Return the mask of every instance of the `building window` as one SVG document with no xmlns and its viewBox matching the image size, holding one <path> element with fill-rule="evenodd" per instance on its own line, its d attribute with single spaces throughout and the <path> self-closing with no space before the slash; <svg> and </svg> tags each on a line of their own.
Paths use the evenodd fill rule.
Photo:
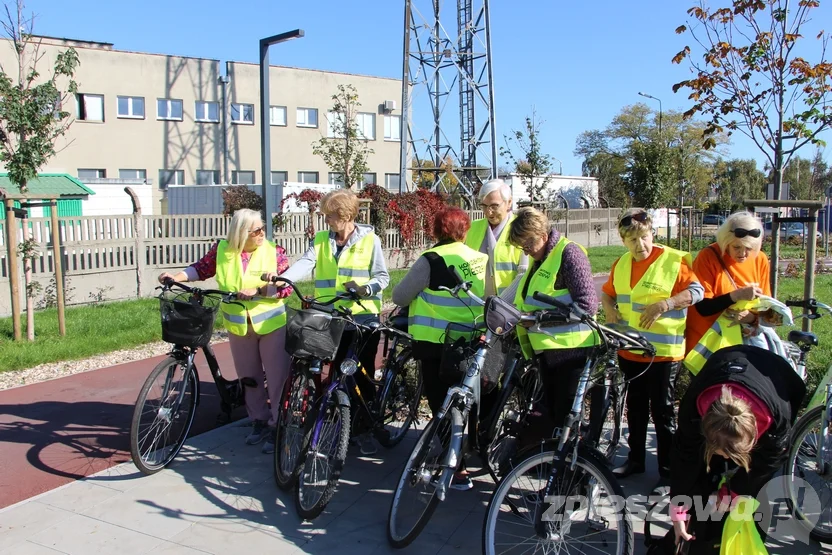
<svg viewBox="0 0 832 555">
<path fill-rule="evenodd" d="M 184 185 L 184 170 L 167 170 L 163 169 L 159 171 L 159 186 L 164 189 L 170 185 Z"/>
<path fill-rule="evenodd" d="M 104 95 L 80 93 L 77 96 L 77 115 L 76 119 L 81 121 L 96 122 L 104 122 Z"/>
<path fill-rule="evenodd" d="M 344 185 L 343 173 L 332 172 L 328 172 L 328 184 L 341 186 L 342 188 Z"/>
<path fill-rule="evenodd" d="M 166 120 L 183 121 L 183 101 L 175 99 L 157 99 L 157 120 Z"/>
<path fill-rule="evenodd" d="M 313 108 L 297 108 L 296 114 L 297 124 L 296 122 L 297 127 L 309 127 L 314 128 L 318 127 L 318 110 Z"/>
<path fill-rule="evenodd" d="M 119 179 L 144 180 L 146 180 L 146 170 L 142 169 L 119 169 Z"/>
<path fill-rule="evenodd" d="M 343 138 L 343 133 L 336 134 L 335 127 L 337 124 L 343 130 L 343 114 L 338 113 L 333 111 L 328 111 L 326 115 L 327 123 L 327 137 L 332 138 Z"/>
<path fill-rule="evenodd" d="M 145 115 L 145 102 L 143 97 L 139 97 L 117 96 L 117 116 L 120 118 L 144 119 Z"/>
<path fill-rule="evenodd" d="M 400 187 L 400 174 L 385 173 L 385 186 L 388 190 L 398 192 Z"/>
<path fill-rule="evenodd" d="M 287 126 L 287 108 L 284 106 L 270 106 L 270 125 L 275 126 Z"/>
<path fill-rule="evenodd" d="M 196 170 L 196 185 L 214 185 L 220 183 L 220 174 L 219 170 Z"/>
<path fill-rule="evenodd" d="M 106 169 L 78 169 L 78 178 L 82 180 L 89 179 L 102 179 L 106 178 Z"/>
<path fill-rule="evenodd" d="M 231 103 L 231 119 L 232 123 L 253 125 L 254 121 L 254 104 L 245 104 Z"/>
<path fill-rule="evenodd" d="M 255 184 L 255 171 L 232 171 L 232 184 L 240 185 L 241 184 Z"/>
<path fill-rule="evenodd" d="M 359 137 L 368 140 L 375 140 L 375 114 L 369 113 L 358 113 L 356 116 L 356 121 Z"/>
<path fill-rule="evenodd" d="M 219 122 L 219 102 L 195 101 L 195 121 L 200 122 Z"/>
<path fill-rule="evenodd" d="M 376 179 L 376 174 L 374 173 L 366 173 L 364 174 L 363 175 L 363 185 L 365 186 L 373 184 L 377 184 Z"/>
<path fill-rule="evenodd" d="M 298 171 L 298 183 L 304 183 L 315 184 L 319 183 L 318 172 Z"/>
<path fill-rule="evenodd" d="M 392 116 L 384 115 L 384 140 L 395 141 L 400 141 L 400 124 L 401 126 L 400 116 Z"/>
<path fill-rule="evenodd" d="M 288 180 L 288 172 L 284 171 L 271 171 L 271 184 L 274 185 L 281 184 L 285 184 Z"/>
</svg>

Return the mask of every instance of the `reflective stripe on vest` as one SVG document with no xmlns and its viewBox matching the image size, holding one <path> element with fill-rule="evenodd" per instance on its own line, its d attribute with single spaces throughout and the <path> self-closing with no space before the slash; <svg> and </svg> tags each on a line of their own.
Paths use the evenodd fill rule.
<svg viewBox="0 0 832 555">
<path fill-rule="evenodd" d="M 338 293 L 345 292 L 344 284 L 352 280 L 359 286 L 366 285 L 370 280 L 373 261 L 375 234 L 371 232 L 364 236 L 355 243 L 343 249 L 337 261 L 331 249 L 330 231 L 321 231 L 315 234 L 314 245 L 317 259 L 315 273 L 315 296 L 332 298 Z M 363 314 L 379 314 L 381 310 L 381 292 L 375 295 L 361 300 L 361 305 L 349 300 L 336 302 L 336 306 L 348 308 L 354 315 Z"/>
<path fill-rule="evenodd" d="M 571 241 L 562 236 L 546 259 L 532 276 L 530 271 L 525 274 L 517 290 L 514 303 L 520 310 L 526 312 L 544 308 L 553 308 L 549 305 L 535 300 L 532 295 L 538 291 L 549 295 L 566 304 L 572 304 L 572 298 L 567 289 L 554 290 L 554 286 L 561 263 L 564 249 Z M 569 349 L 597 345 L 597 339 L 593 330 L 585 324 L 571 324 L 560 326 L 553 326 L 545 328 L 554 335 L 542 333 L 528 333 L 524 327 L 516 327 L 518 339 L 524 354 L 528 359 L 536 352 L 554 349 Z M 527 292 L 525 299 L 522 295 L 524 288 Z M 527 281 L 529 286 L 525 287 Z"/>
<path fill-rule="evenodd" d="M 510 244 L 508 240 L 511 223 L 515 217 L 512 213 L 495 245 L 493 256 L 488 263 L 493 265 L 493 274 L 498 296 L 512 283 L 517 274 L 519 263 L 523 254 L 522 250 Z M 485 238 L 486 231 L 489 225 L 488 220 L 483 218 L 473 222 L 466 236 L 465 244 L 474 250 L 479 251 Z"/>
<path fill-rule="evenodd" d="M 244 273 L 240 253 L 229 249 L 227 241 L 223 240 L 218 244 L 217 253 L 216 279 L 219 289 L 233 292 L 260 287 L 264 284 L 259 277 L 264 273 L 277 271 L 275 245 L 267 241 L 252 253 Z M 286 307 L 284 299 L 259 299 L 246 301 L 236 301 L 235 304 L 223 303 L 221 309 L 227 330 L 234 335 L 243 336 L 247 333 L 249 320 L 256 334 L 265 335 L 286 325 Z"/>
<path fill-rule="evenodd" d="M 461 324 L 474 327 L 476 319 L 481 317 L 483 309 L 468 298 L 464 292 L 460 293 L 460 300 L 455 298 L 445 291 L 425 289 L 413 300 L 410 306 L 408 324 L 408 330 L 415 340 L 437 343 L 444 343 L 446 329 L 450 323 Z M 465 280 L 472 282 L 471 292 L 481 297 L 484 293 L 485 265 L 489 257 L 459 242 L 449 244 L 436 246 L 424 252 L 433 252 L 441 256 L 447 266 L 455 266 Z"/>
<path fill-rule="evenodd" d="M 618 260 L 614 270 L 613 283 L 616 293 L 616 301 L 624 322 L 636 329 L 657 348 L 657 356 L 681 360 L 685 354 L 684 334 L 687 314 L 687 309 L 674 310 L 663 313 L 648 330 L 640 326 L 640 320 L 645 308 L 654 303 L 670 298 L 679 275 L 683 261 L 692 264 L 690 254 L 663 246 L 663 252 L 651 264 L 635 286 L 631 288 L 633 258 L 629 251 Z"/>
<path fill-rule="evenodd" d="M 742 327 L 734 320 L 730 319 L 723 313 L 705 333 L 695 347 L 690 350 L 684 359 L 684 366 L 695 375 L 699 373 L 711 355 L 720 349 L 743 344 Z M 744 310 L 753 308 L 759 304 L 758 300 L 752 301 L 741 301 L 731 306 L 736 310 Z"/>
</svg>

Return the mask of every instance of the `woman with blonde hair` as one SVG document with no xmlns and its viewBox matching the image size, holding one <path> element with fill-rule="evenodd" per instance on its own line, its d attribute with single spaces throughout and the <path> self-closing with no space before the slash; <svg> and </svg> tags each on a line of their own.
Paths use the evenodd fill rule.
<svg viewBox="0 0 832 555">
<path fill-rule="evenodd" d="M 751 310 L 754 300 L 761 295 L 771 296 L 770 281 L 770 268 L 767 256 L 761 250 L 763 235 L 762 223 L 750 212 L 738 212 L 730 215 L 717 231 L 717 241 L 700 251 L 693 263 L 693 270 L 704 289 L 704 298 L 688 311 L 686 326 L 686 351 L 685 366 L 694 374 L 700 370 L 709 356 L 720 348 L 743 343 L 743 337 L 755 336 L 759 333 L 760 315 Z M 764 324 L 767 315 L 761 316 Z"/>
<path fill-rule="evenodd" d="M 690 553 L 719 553 L 723 518 L 712 518 L 695 512 L 702 510 L 717 510 L 724 515 L 737 495 L 755 497 L 787 460 L 787 447 L 791 429 L 805 394 L 805 385 L 783 358 L 768 351 L 754 346 L 741 345 L 723 349 L 711 356 L 700 372 L 693 379 L 680 405 L 678 424 L 671 457 L 671 482 L 670 486 L 672 530 L 661 544 L 665 552 L 673 553 L 675 542 L 692 540 Z M 689 533 L 689 522 L 695 522 L 693 534 Z M 692 508 L 695 514 L 688 518 L 687 513 Z"/>
<path fill-rule="evenodd" d="M 333 297 L 338 293 L 354 290 L 361 299 L 360 304 L 353 301 L 339 301 L 336 306 L 348 308 L 360 324 L 378 320 L 382 304 L 382 290 L 389 284 L 389 276 L 380 240 L 370 225 L 355 223 L 359 210 L 358 197 L 348 189 L 337 189 L 325 195 L 321 201 L 320 212 L 324 214 L 329 230 L 316 232 L 312 246 L 281 276 L 296 282 L 314 273 L 315 297 Z M 374 397 L 374 387 L 370 380 L 374 376 L 379 338 L 377 334 L 367 340 L 358 358 L 365 372 L 358 372 L 355 376 L 363 397 L 370 402 Z M 342 338 L 340 347 L 332 366 L 337 367 L 346 355 L 355 330 L 347 328 Z M 377 452 L 371 433 L 365 432 L 358 437 L 362 454 L 368 455 Z"/>
<path fill-rule="evenodd" d="M 239 378 L 252 378 L 257 386 L 245 388 L 245 400 L 248 416 L 253 422 L 253 429 L 246 439 L 247 444 L 254 445 L 265 441 L 262 451 L 269 454 L 274 451 L 274 428 L 277 418 L 280 399 L 289 366 L 285 346 L 286 308 L 284 298 L 291 294 L 291 289 L 279 290 L 262 282 L 261 274 L 284 271 L 289 265 L 284 249 L 266 240 L 267 227 L 262 220 L 260 212 L 248 209 L 240 209 L 235 212 L 230 222 L 227 238 L 216 243 L 200 260 L 176 274 L 164 272 L 158 278 L 162 284 L 167 278 L 178 282 L 201 281 L 215 277 L 220 290 L 238 292 L 239 303 L 222 303 L 221 309 L 227 330 L 235 368 Z M 268 396 L 264 384 L 264 376 L 268 386 Z"/>
</svg>

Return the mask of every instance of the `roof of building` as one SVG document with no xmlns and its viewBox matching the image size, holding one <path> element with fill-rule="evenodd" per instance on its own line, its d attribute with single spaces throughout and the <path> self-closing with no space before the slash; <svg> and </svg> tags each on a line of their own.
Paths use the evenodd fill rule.
<svg viewBox="0 0 832 555">
<path fill-rule="evenodd" d="M 70 197 L 77 198 L 96 194 L 76 178 L 68 174 L 60 173 L 42 173 L 27 183 L 27 198 L 36 199 L 41 195 L 45 197 Z M 4 197 L 14 197 L 19 195 L 17 186 L 13 184 L 6 173 L 0 173 L 0 194 Z"/>
</svg>

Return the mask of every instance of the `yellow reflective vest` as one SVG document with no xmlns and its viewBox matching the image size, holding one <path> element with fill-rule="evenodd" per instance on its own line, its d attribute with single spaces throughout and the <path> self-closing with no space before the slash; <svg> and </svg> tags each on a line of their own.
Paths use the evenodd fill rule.
<svg viewBox="0 0 832 555">
<path fill-rule="evenodd" d="M 699 373 L 711 355 L 720 349 L 743 344 L 742 327 L 737 321 L 729 318 L 722 313 L 702 337 L 699 342 L 687 355 L 684 359 L 684 366 L 695 375 Z M 759 305 L 759 300 L 755 299 L 751 301 L 739 301 L 730 307 L 738 311 L 752 309 Z"/>
<path fill-rule="evenodd" d="M 561 265 L 564 249 L 571 241 L 562 236 L 559 241 L 534 274 L 529 270 L 522 279 L 516 294 L 514 303 L 521 311 L 528 312 L 552 306 L 533 299 L 533 294 L 538 291 L 551 296 L 565 304 L 569 304 L 573 302 L 568 289 L 553 289 Z M 529 359 L 536 352 L 554 349 L 568 349 L 592 346 L 598 343 L 593 330 L 585 324 L 577 323 L 565 325 L 553 326 L 549 329 L 552 335 L 541 333 L 530 333 L 523 327 L 516 327 L 517 335 L 524 355 Z M 526 291 L 525 298 L 522 294 Z"/>
<path fill-rule="evenodd" d="M 277 271 L 275 248 L 273 243 L 266 241 L 259 248 L 252 252 L 244 273 L 240 252 L 231 250 L 226 240 L 221 240 L 217 247 L 216 279 L 218 286 L 221 290 L 236 292 L 246 289 L 257 288 L 265 284 L 259 277 L 264 273 Z M 286 325 L 286 307 L 284 299 L 264 298 L 259 300 L 237 301 L 233 303 L 222 303 L 221 308 L 226 327 L 229 333 L 240 336 L 246 335 L 249 321 L 257 334 L 265 335 Z"/>
<path fill-rule="evenodd" d="M 682 360 L 685 355 L 685 328 L 687 309 L 676 309 L 663 313 L 655 323 L 647 330 L 638 324 L 646 306 L 670 298 L 679 275 L 683 261 L 692 266 L 691 254 L 663 246 L 663 251 L 650 265 L 636 285 L 631 288 L 632 267 L 633 257 L 629 252 L 622 256 L 617 263 L 614 271 L 613 282 L 616 294 L 616 301 L 624 322 L 637 330 L 656 347 L 657 356 L 672 358 L 674 360 Z"/>
<path fill-rule="evenodd" d="M 520 261 L 523 255 L 523 251 L 509 243 L 509 227 L 515 217 L 512 213 L 496 243 L 493 253 L 487 264 L 492 264 L 492 273 L 494 277 L 497 295 L 501 294 L 512 282 L 517 274 Z M 473 221 L 465 239 L 465 244 L 475 250 L 479 251 L 485 238 L 489 223 L 486 218 Z"/>
<path fill-rule="evenodd" d="M 332 298 L 338 293 L 345 292 L 344 284 L 352 280 L 359 286 L 366 285 L 370 280 L 373 261 L 375 233 L 370 232 L 353 244 L 344 248 L 337 261 L 331 248 L 329 231 L 319 231 L 314 238 L 314 245 L 316 256 L 315 283 L 315 296 Z M 361 305 L 349 300 L 339 301 L 336 306 L 349 309 L 354 315 L 363 314 L 379 314 L 381 310 L 381 292 L 361 300 Z"/>
<path fill-rule="evenodd" d="M 460 292 L 459 299 L 455 298 L 446 291 L 425 289 L 410 304 L 408 323 L 408 330 L 415 340 L 440 344 L 444 342 L 447 326 L 452 323 L 474 327 L 476 319 L 482 315 L 482 307 L 472 301 L 464 292 Z M 484 285 L 485 267 L 488 257 L 460 242 L 454 242 L 429 248 L 425 253 L 435 253 L 440 256 L 448 267 L 453 266 L 460 272 L 464 280 L 472 282 L 471 291 L 480 297 L 484 294 Z"/>
<path fill-rule="evenodd" d="M 769 555 L 755 524 L 754 514 L 759 506 L 759 501 L 749 497 L 738 497 L 724 522 L 720 550 L 720 555 Z"/>
</svg>

